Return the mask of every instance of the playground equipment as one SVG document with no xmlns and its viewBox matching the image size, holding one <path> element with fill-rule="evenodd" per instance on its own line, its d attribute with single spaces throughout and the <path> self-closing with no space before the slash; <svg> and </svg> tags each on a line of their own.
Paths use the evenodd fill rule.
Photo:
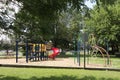
<svg viewBox="0 0 120 80">
<path fill-rule="evenodd" d="M 43 60 L 47 60 L 48 57 L 46 51 L 46 44 L 40 43 L 42 44 L 29 43 L 29 57 L 30 55 L 29 60 L 37 61 L 38 59 L 38 61 L 41 60 L 42 61 Z"/>
<path fill-rule="evenodd" d="M 88 37 L 87 33 L 86 36 L 84 32 L 83 34 L 80 35 L 80 33 L 78 38 L 76 38 L 76 43 L 74 39 L 75 46 L 74 44 L 74 46 L 75 50 L 74 48 L 75 52 L 74 55 L 77 59 L 77 62 L 80 67 L 80 64 L 82 60 L 80 59 L 82 59 L 81 56 L 83 53 L 83 62 L 84 60 L 83 65 L 85 69 L 86 66 L 86 62 L 89 66 L 91 64 L 92 65 L 90 62 L 90 61 L 93 62 L 93 65 L 98 65 L 103 66 L 104 63 L 104 66 L 110 66 L 111 64 L 110 56 L 108 52 L 108 43 L 106 44 L 107 48 L 107 50 L 104 49 L 104 48 L 97 45 L 97 42 L 94 34 L 90 34 L 90 35 L 88 38 L 87 35 Z M 75 59 L 74 57 L 74 64 L 76 60 Z M 92 60 L 93 59 L 95 60 Z M 97 62 L 99 63 L 96 63 Z"/>
<path fill-rule="evenodd" d="M 29 53 L 31 53 L 30 56 L 30 60 L 33 59 L 34 60 L 35 58 L 35 62 L 37 57 L 39 61 L 39 56 L 40 58 L 40 60 L 48 60 L 48 58 L 50 58 L 55 59 L 55 58 L 60 52 L 60 50 L 59 49 L 54 47 L 52 48 L 50 49 L 52 50 L 47 50 L 46 44 L 33 44 L 32 48 L 32 52 Z M 47 52 L 50 51 L 52 53 Z"/>
<path fill-rule="evenodd" d="M 33 61 L 39 61 L 48 60 L 48 58 L 50 58 L 55 59 L 55 58 L 60 52 L 61 51 L 57 48 L 52 48 L 51 51 L 52 49 L 52 53 L 50 54 L 46 51 L 48 51 L 47 48 L 47 44 L 43 43 L 28 43 L 27 40 L 25 44 L 19 44 L 18 45 L 19 41 L 16 41 L 16 64 L 18 61 L 18 46 L 22 46 L 20 45 L 25 46 L 26 51 L 25 56 L 26 54 L 26 61 L 28 64 L 28 60 Z"/>
<path fill-rule="evenodd" d="M 94 49 L 95 49 L 100 52 L 102 56 L 105 61 L 105 65 L 107 65 L 111 64 L 110 57 L 109 53 L 103 48 L 99 46 L 96 45 L 91 47 Z M 98 54 L 96 53 L 92 52 L 95 54 Z M 105 59 L 106 56 L 107 59 Z"/>
<path fill-rule="evenodd" d="M 103 48 L 97 45 L 96 44 L 96 39 L 94 35 L 92 34 L 90 35 L 90 39 L 89 43 L 91 47 L 91 50 L 90 55 L 97 55 L 99 51 L 102 56 L 105 62 L 105 67 L 107 65 L 111 65 L 110 55 L 109 55 L 108 51 L 107 51 Z"/>
<path fill-rule="evenodd" d="M 54 46 L 52 49 L 53 53 L 47 56 L 50 58 L 55 59 L 55 57 L 59 54 L 60 50 L 58 48 L 54 48 Z"/>
</svg>

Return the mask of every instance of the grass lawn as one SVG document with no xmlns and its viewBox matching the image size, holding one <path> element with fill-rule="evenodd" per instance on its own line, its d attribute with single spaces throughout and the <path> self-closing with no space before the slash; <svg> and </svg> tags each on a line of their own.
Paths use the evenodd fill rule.
<svg viewBox="0 0 120 80">
<path fill-rule="evenodd" d="M 120 72 L 110 71 L 101 71 L 89 70 L 73 69 L 51 69 L 45 68 L 47 69 L 43 68 L 14 68 L 0 67 L 0 80 L 120 80 Z"/>
</svg>

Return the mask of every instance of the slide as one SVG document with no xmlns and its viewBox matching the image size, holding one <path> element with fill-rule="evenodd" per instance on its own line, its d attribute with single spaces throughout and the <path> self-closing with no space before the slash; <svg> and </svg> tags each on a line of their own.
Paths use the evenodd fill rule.
<svg viewBox="0 0 120 80">
<path fill-rule="evenodd" d="M 60 50 L 59 49 L 54 47 L 53 49 L 52 47 L 52 54 L 51 54 L 47 57 L 54 59 L 55 59 L 55 58 L 60 52 Z"/>
</svg>

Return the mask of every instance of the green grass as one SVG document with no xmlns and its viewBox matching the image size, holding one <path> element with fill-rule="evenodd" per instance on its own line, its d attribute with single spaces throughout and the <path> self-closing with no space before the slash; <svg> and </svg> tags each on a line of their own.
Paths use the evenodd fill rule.
<svg viewBox="0 0 120 80">
<path fill-rule="evenodd" d="M 10 68 L 0 67 L 0 80 L 120 80 L 120 72 L 110 71 L 101 71 L 89 70 L 73 69 L 51 69 L 45 68 L 47 69 L 43 68 Z"/>
</svg>

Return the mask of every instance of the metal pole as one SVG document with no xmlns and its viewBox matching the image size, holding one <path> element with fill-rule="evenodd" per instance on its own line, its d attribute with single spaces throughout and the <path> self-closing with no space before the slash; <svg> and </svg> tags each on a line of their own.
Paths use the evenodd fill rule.
<svg viewBox="0 0 120 80">
<path fill-rule="evenodd" d="M 77 57 L 76 50 L 77 52 L 76 47 L 76 38 L 74 37 L 73 43 L 74 45 L 73 44 L 74 48 L 74 64 L 75 62 L 76 59 L 75 58 Z M 73 35 L 75 36 L 77 35 Z"/>
<path fill-rule="evenodd" d="M 85 33 L 83 34 L 84 42 L 84 69 L 86 66 L 86 54 L 85 47 L 86 49 L 85 40 Z"/>
<path fill-rule="evenodd" d="M 87 59 L 87 64 L 89 64 L 89 54 L 90 56 L 89 51 L 89 45 L 87 48 L 87 56 L 88 54 Z"/>
<path fill-rule="evenodd" d="M 80 41 L 78 40 L 77 44 L 77 48 L 78 58 L 78 63 L 80 67 Z"/>
<path fill-rule="evenodd" d="M 107 40 L 107 52 L 109 52 L 109 45 Z M 109 65 L 109 57 L 107 60 L 107 64 Z"/>
<path fill-rule="evenodd" d="M 28 41 L 26 39 L 26 63 L 28 63 Z"/>
<path fill-rule="evenodd" d="M 16 40 L 16 63 L 18 63 L 18 40 Z"/>
</svg>

